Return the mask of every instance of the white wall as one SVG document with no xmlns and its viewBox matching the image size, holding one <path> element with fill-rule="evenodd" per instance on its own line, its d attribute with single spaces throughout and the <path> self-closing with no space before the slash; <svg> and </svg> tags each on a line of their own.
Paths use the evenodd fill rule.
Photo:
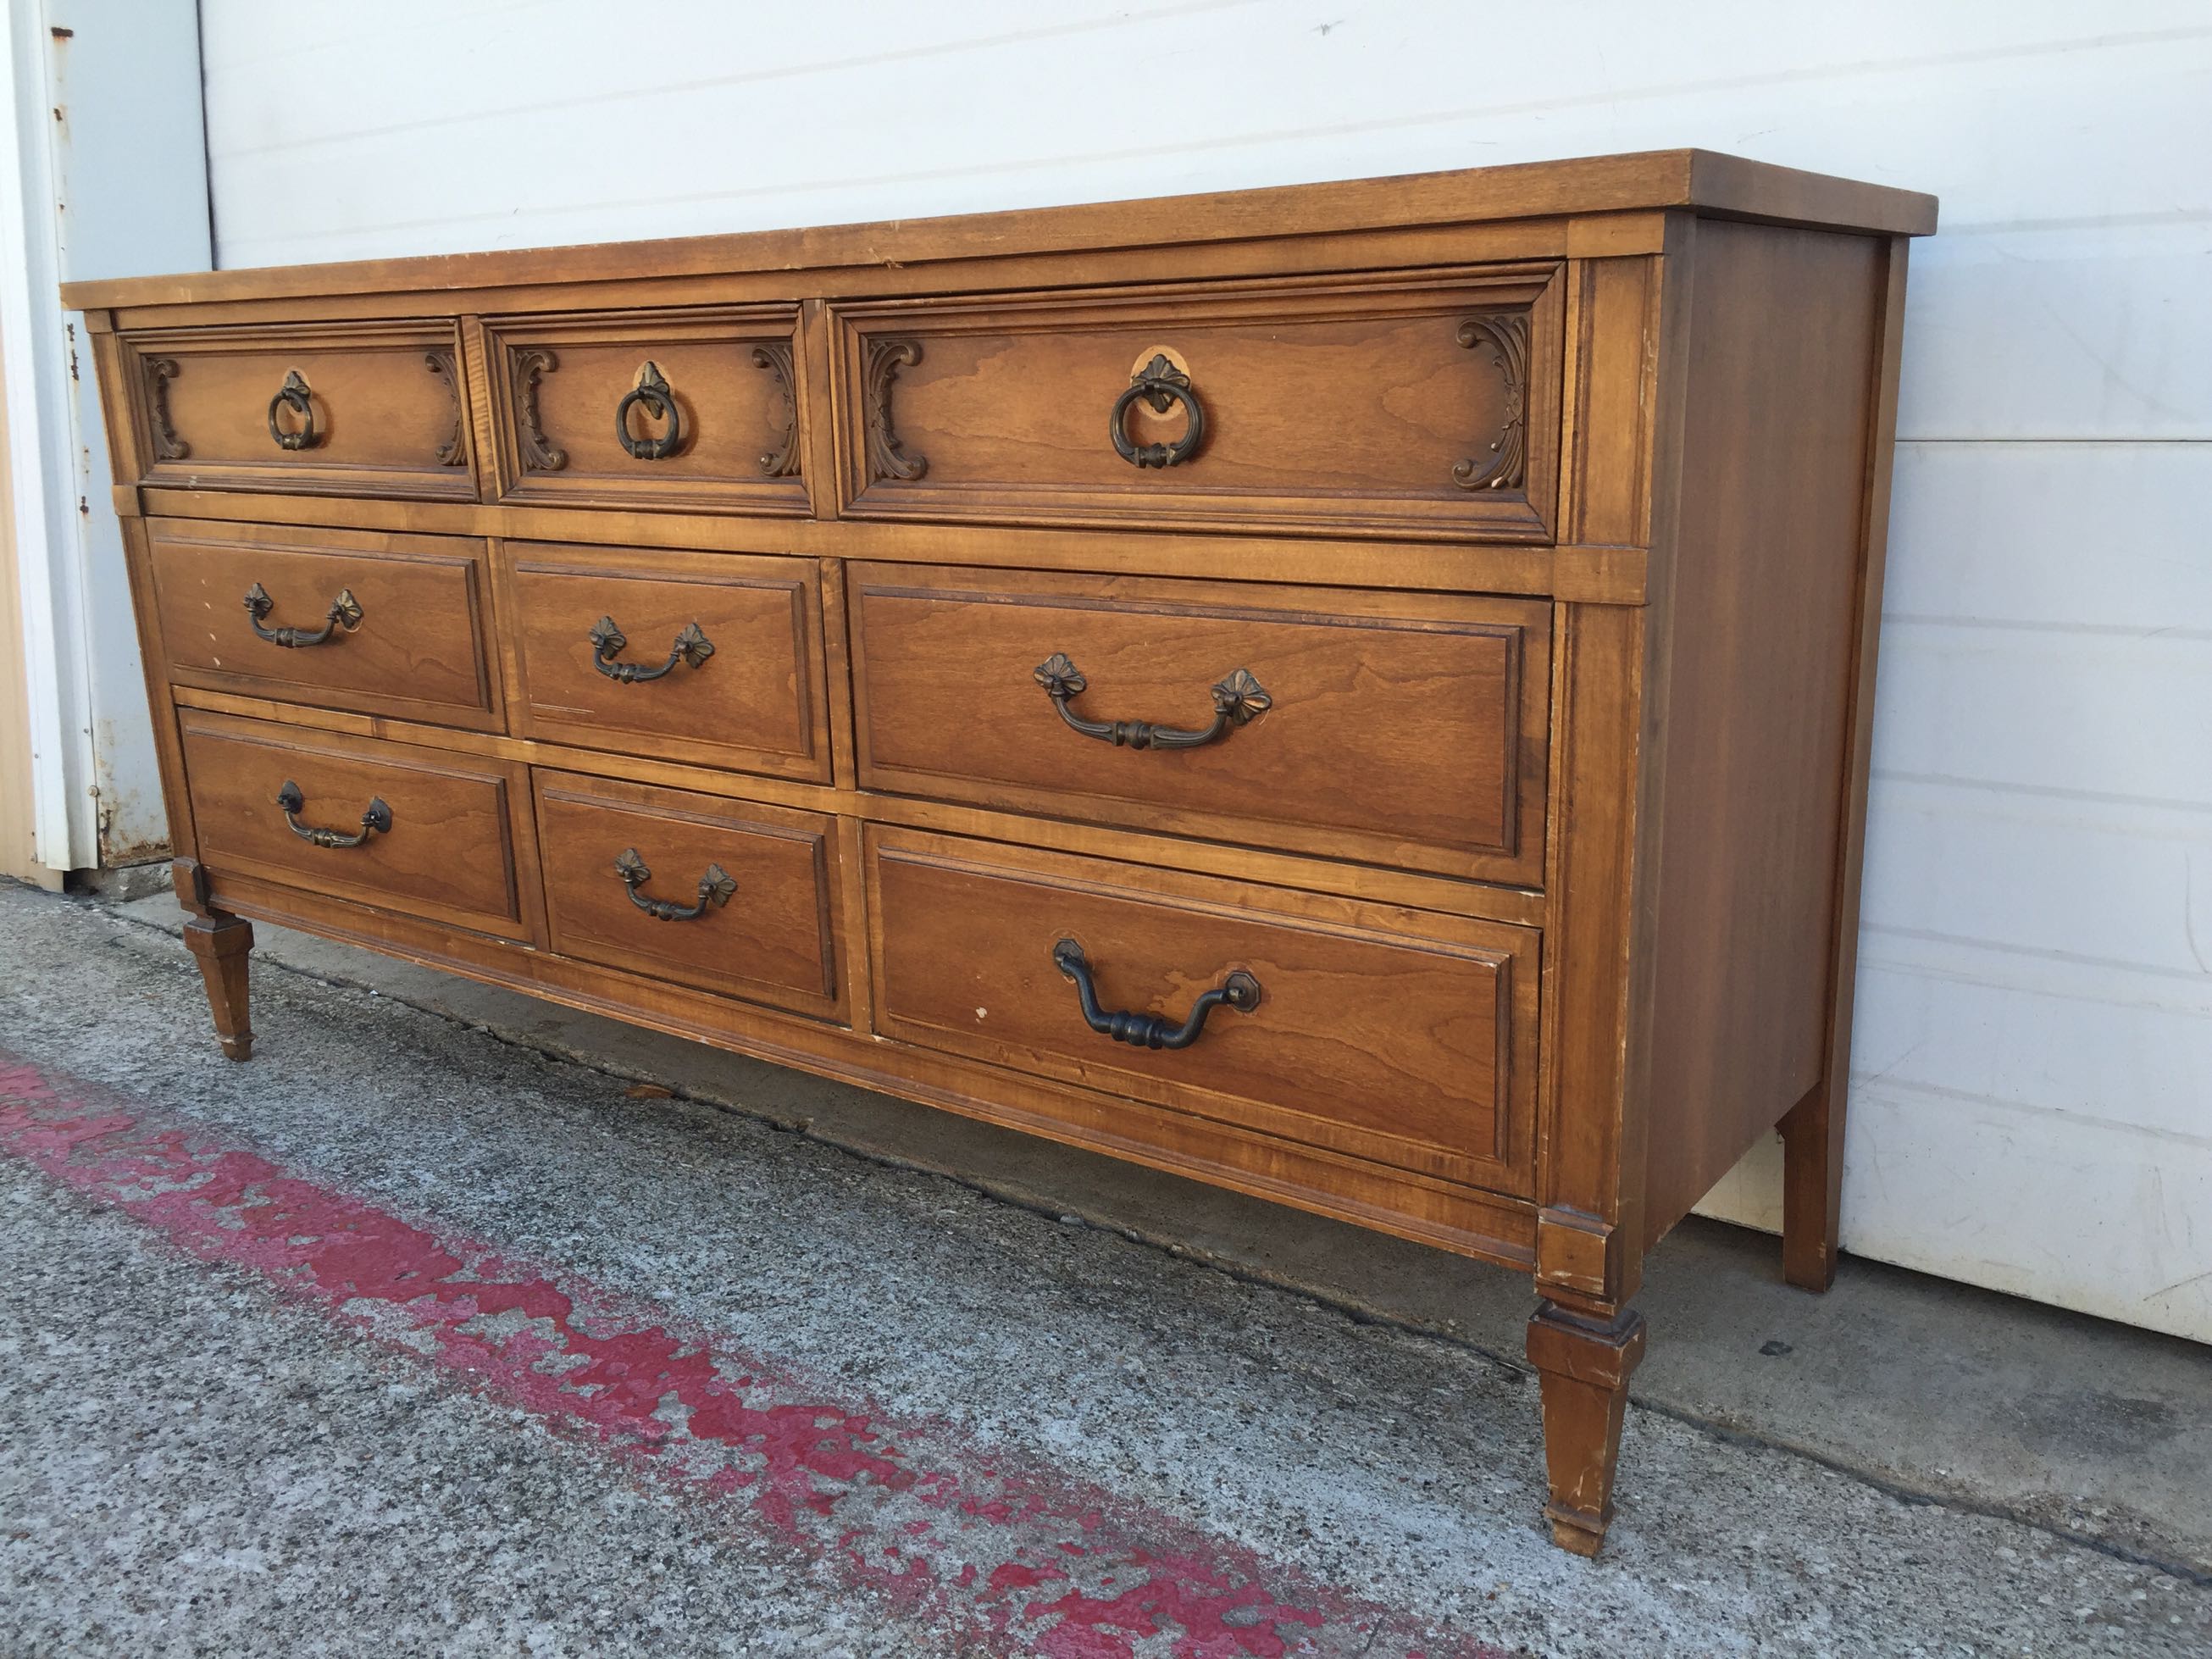
<svg viewBox="0 0 2212 1659">
<path fill-rule="evenodd" d="M 1943 233 L 1915 249 L 1876 748 L 1844 1237 L 1856 1252 L 2212 1340 L 2212 10 L 2203 1 L 1875 0 L 1846 7 L 1599 0 L 1505 12 L 1443 0 L 1193 0 L 1178 4 L 975 0 L 957 9 L 837 0 L 802 7 L 441 0 L 329 9 L 282 0 L 202 0 L 211 177 L 222 264 L 310 261 L 933 214 L 1692 144 L 1941 193 Z M 1778 1177 L 1761 1152 L 1715 1195 L 1724 1213 L 1771 1218 Z"/>
<path fill-rule="evenodd" d="M 126 12 L 88 0 L 10 0 L 0 56 L 0 319 L 12 493 L 5 504 L 15 545 L 21 635 L 0 641 L 0 654 L 22 658 L 36 863 L 55 872 L 125 863 L 161 853 L 167 839 L 136 635 L 125 623 L 131 605 L 97 387 L 78 319 L 60 310 L 55 288 L 61 281 L 200 267 L 210 258 L 196 15 L 191 0 L 144 0 Z"/>
</svg>

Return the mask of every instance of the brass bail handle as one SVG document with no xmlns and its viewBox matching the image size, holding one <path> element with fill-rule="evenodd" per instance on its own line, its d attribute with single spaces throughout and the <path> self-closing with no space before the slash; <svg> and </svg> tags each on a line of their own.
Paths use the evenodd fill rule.
<svg viewBox="0 0 2212 1659">
<path fill-rule="evenodd" d="M 1241 969 L 1230 972 L 1220 985 L 1200 994 L 1180 1024 L 1161 1015 L 1104 1009 L 1097 1000 L 1091 967 L 1080 944 L 1065 937 L 1053 945 L 1050 957 L 1060 974 L 1076 984 L 1080 1014 L 1091 1030 L 1120 1042 L 1151 1049 L 1180 1049 L 1191 1046 L 1203 1032 L 1212 1010 L 1222 1006 L 1248 1014 L 1259 1006 L 1263 994 L 1261 984 L 1252 974 Z"/>
<path fill-rule="evenodd" d="M 301 648 L 329 643 L 341 629 L 349 634 L 361 628 L 366 612 L 349 588 L 341 590 L 326 611 L 323 627 L 311 630 L 293 626 L 265 627 L 262 625 L 274 607 L 275 600 L 258 580 L 252 585 L 242 600 L 252 630 L 260 639 L 286 648 Z"/>
<path fill-rule="evenodd" d="M 714 654 L 715 648 L 696 619 L 686 623 L 675 635 L 667 660 L 656 666 L 615 660 L 629 643 L 627 637 L 610 614 L 599 619 L 588 632 L 595 672 L 620 684 L 634 684 L 659 679 L 672 672 L 680 663 L 696 670 Z"/>
<path fill-rule="evenodd" d="M 1087 678 L 1064 653 L 1055 653 L 1033 671 L 1033 678 L 1052 702 L 1064 724 L 1084 737 L 1134 750 L 1176 750 L 1197 748 L 1218 741 L 1272 708 L 1272 696 L 1248 670 L 1240 666 L 1210 688 L 1214 718 L 1203 728 L 1177 728 L 1140 720 L 1096 720 L 1077 715 L 1071 704 L 1088 686 Z"/>
<path fill-rule="evenodd" d="M 275 799 L 293 833 L 319 848 L 335 849 L 364 847 L 374 834 L 391 832 L 394 821 L 391 807 L 380 797 L 373 798 L 361 817 L 359 831 L 351 833 L 301 823 L 298 816 L 307 805 L 301 790 L 295 781 L 287 779 L 283 784 Z"/>
<path fill-rule="evenodd" d="M 677 453 L 684 439 L 680 413 L 671 386 L 656 363 L 649 360 L 641 366 L 634 386 L 618 403 L 615 418 L 617 441 L 632 459 L 650 461 L 663 459 Z M 630 416 L 633 407 L 640 408 L 649 420 L 667 422 L 667 430 L 659 437 L 635 438 L 630 433 Z"/>
<path fill-rule="evenodd" d="M 276 446 L 288 452 L 300 452 L 314 447 L 318 438 L 311 388 L 296 368 L 289 369 L 282 386 L 270 401 L 267 413 L 268 431 Z M 300 426 L 288 429 L 279 423 L 279 410 L 288 410 L 299 417 Z"/>
<path fill-rule="evenodd" d="M 1203 441 L 1206 427 L 1204 410 L 1188 375 L 1163 352 L 1159 352 L 1133 376 L 1132 381 L 1115 400 L 1109 416 L 1109 434 L 1117 453 L 1140 470 L 1178 465 L 1195 456 Z M 1132 406 L 1141 398 L 1155 413 L 1164 416 L 1178 403 L 1183 406 L 1188 422 L 1183 434 L 1172 443 L 1135 444 L 1128 434 L 1126 419 Z"/>
<path fill-rule="evenodd" d="M 626 848 L 616 859 L 612 868 L 624 884 L 633 906 L 659 921 L 694 921 L 704 916 L 711 908 L 724 906 L 737 890 L 737 882 L 718 864 L 709 862 L 696 884 L 697 901 L 688 907 L 672 900 L 648 897 L 641 890 L 653 877 L 636 847 Z"/>
</svg>

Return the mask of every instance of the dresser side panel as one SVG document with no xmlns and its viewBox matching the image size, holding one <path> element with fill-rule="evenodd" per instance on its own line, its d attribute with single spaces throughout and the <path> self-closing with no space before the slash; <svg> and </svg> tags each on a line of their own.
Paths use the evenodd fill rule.
<svg viewBox="0 0 2212 1659">
<path fill-rule="evenodd" d="M 1863 520 L 1880 352 L 1887 245 L 1877 238 L 1707 220 L 1699 222 L 1673 534 L 1656 556 L 1668 560 L 1673 599 L 1661 620 L 1666 662 L 1657 879 L 1644 946 L 1650 953 L 1644 1234 L 1656 1240 L 1820 1079 L 1829 1007 L 1838 863 L 1850 790 L 1847 744 L 1863 592 Z"/>
</svg>

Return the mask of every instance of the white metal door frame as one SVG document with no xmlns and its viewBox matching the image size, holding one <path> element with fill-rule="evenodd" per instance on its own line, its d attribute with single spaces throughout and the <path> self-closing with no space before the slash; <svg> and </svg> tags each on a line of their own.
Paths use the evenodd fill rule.
<svg viewBox="0 0 2212 1659">
<path fill-rule="evenodd" d="M 153 0 L 125 9 L 76 0 L 9 0 L 5 75 L 0 77 L 0 342 L 13 499 L 3 505 L 15 529 L 32 772 L 34 857 L 52 870 L 85 869 L 157 848 L 164 833 L 152 743 L 117 520 L 109 493 L 106 439 L 81 319 L 60 311 L 56 291 L 63 280 L 203 267 L 211 263 L 197 9 L 191 0 Z"/>
<path fill-rule="evenodd" d="M 56 871 L 83 867 L 96 861 L 97 820 L 90 787 L 94 769 L 86 640 L 74 537 L 66 522 L 68 447 L 55 438 L 74 432 L 68 398 L 61 391 L 65 339 L 53 299 L 58 277 L 53 220 L 54 187 L 44 40 L 50 38 L 42 5 L 10 4 L 4 123 L 0 123 L 0 233 L 14 246 L 13 257 L 0 257 L 0 328 L 13 499 L 6 505 L 14 522 L 30 742 L 35 858 Z"/>
</svg>

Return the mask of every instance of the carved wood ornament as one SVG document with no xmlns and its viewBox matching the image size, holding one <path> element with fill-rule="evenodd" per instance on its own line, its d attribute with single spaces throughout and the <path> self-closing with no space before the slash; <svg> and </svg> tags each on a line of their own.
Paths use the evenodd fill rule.
<svg viewBox="0 0 2212 1659">
<path fill-rule="evenodd" d="M 567 466 L 566 452 L 549 443 L 541 430 L 538 405 L 538 392 L 540 375 L 557 369 L 557 357 L 550 349 L 534 348 L 514 350 L 510 360 L 522 462 L 525 471 L 558 471 Z"/>
<path fill-rule="evenodd" d="M 426 352 L 426 365 L 429 372 L 441 379 L 453 404 L 453 423 L 450 436 L 440 445 L 435 459 L 441 466 L 465 466 L 468 458 L 461 391 L 454 358 L 452 353 L 434 351 Z"/>
<path fill-rule="evenodd" d="M 1458 331 L 1458 343 L 1466 349 L 1490 346 L 1504 385 L 1504 411 L 1500 430 L 1491 444 L 1488 460 L 1472 458 L 1458 462 L 1452 470 L 1455 484 L 1468 490 L 1519 489 L 1525 482 L 1526 430 L 1526 395 L 1530 319 L 1525 311 L 1478 315 L 1463 320 Z"/>
<path fill-rule="evenodd" d="M 174 431 L 167 405 L 167 383 L 180 373 L 180 366 L 175 358 L 150 356 L 143 360 L 142 367 L 146 388 L 155 460 L 160 461 L 183 460 L 190 455 L 190 447 Z"/>
<path fill-rule="evenodd" d="M 787 415 L 780 445 L 759 456 L 760 471 L 769 477 L 791 477 L 799 472 L 799 456 L 793 350 L 788 343 L 771 342 L 753 346 L 750 356 L 755 364 L 775 377 L 781 393 Z"/>
<path fill-rule="evenodd" d="M 870 337 L 866 343 L 864 393 L 869 483 L 886 477 L 908 481 L 921 478 L 927 472 L 927 457 L 905 454 L 892 427 L 890 401 L 891 386 L 901 368 L 916 365 L 921 360 L 922 349 L 919 341 Z"/>
</svg>

